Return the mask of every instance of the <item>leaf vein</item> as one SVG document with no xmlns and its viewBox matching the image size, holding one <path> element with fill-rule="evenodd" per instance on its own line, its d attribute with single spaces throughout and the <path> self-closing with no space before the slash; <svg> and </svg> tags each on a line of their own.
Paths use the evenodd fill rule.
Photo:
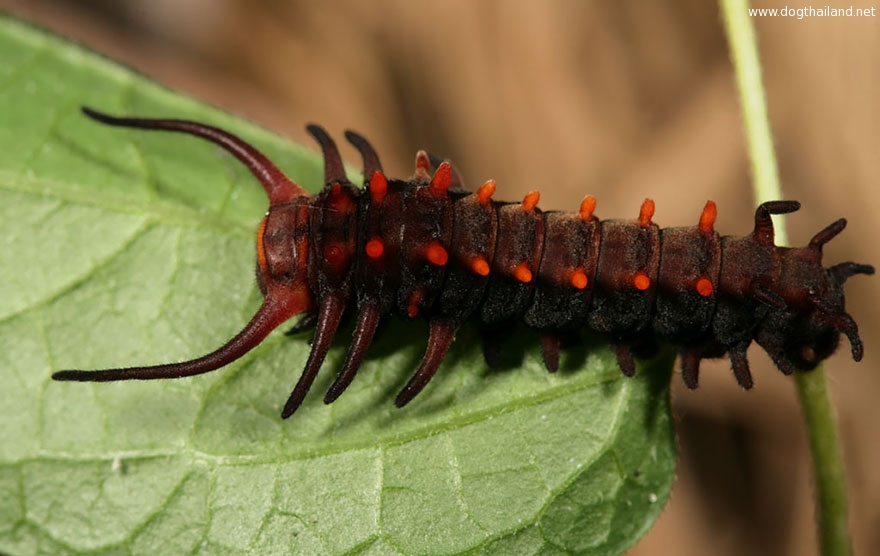
<svg viewBox="0 0 880 556">
<path fill-rule="evenodd" d="M 73 291 L 89 280 L 93 278 L 95 273 L 105 268 L 118 257 L 126 252 L 130 246 L 154 226 L 146 220 L 120 243 L 118 247 L 93 264 L 79 275 L 73 277 L 70 281 L 44 296 L 35 300 L 25 307 L 7 314 L 0 316 L 0 325 L 37 309 L 42 309 L 63 296 Z"/>
</svg>

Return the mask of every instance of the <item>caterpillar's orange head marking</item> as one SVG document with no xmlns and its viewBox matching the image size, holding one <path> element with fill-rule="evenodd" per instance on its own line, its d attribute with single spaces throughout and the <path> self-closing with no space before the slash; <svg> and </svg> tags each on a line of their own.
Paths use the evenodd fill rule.
<svg viewBox="0 0 880 556">
<path fill-rule="evenodd" d="M 257 255 L 257 278 L 260 289 L 264 296 L 266 293 L 266 285 L 263 281 L 263 275 L 268 272 L 268 267 L 263 240 L 268 220 L 268 214 L 263 218 L 259 226 L 257 233 L 256 247 Z"/>
</svg>

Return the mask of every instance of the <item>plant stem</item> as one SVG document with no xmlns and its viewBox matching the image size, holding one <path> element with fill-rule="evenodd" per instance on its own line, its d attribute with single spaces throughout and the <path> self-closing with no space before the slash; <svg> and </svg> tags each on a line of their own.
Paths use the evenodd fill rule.
<svg viewBox="0 0 880 556">
<path fill-rule="evenodd" d="M 768 117 L 760 63 L 754 27 L 748 12 L 748 0 L 720 0 L 741 104 L 751 165 L 753 190 L 756 198 L 756 204 L 771 200 L 782 199 L 774 148 Z M 777 244 L 787 245 L 787 235 L 783 220 L 779 219 L 776 232 Z"/>
<path fill-rule="evenodd" d="M 845 556 L 852 553 L 851 541 L 848 526 L 846 480 L 843 466 L 841 449 L 837 433 L 833 409 L 828 394 L 824 368 L 820 366 L 810 373 L 798 373 L 795 378 L 807 428 L 815 470 L 815 477 L 818 508 L 819 536 L 821 552 L 824 556 Z"/>
<path fill-rule="evenodd" d="M 824 369 L 822 365 L 808 373 L 796 373 L 795 379 L 808 434 L 814 468 L 820 550 L 823 556 L 850 555 L 852 551 L 848 527 L 846 483 L 833 410 L 829 399 Z M 734 66 L 746 133 L 753 177 L 753 186 L 756 203 L 783 198 L 780 185 L 766 105 L 753 21 L 748 13 L 749 0 L 719 0 Z M 783 220 L 779 219 L 776 228 L 777 243 L 787 245 L 787 236 Z"/>
</svg>

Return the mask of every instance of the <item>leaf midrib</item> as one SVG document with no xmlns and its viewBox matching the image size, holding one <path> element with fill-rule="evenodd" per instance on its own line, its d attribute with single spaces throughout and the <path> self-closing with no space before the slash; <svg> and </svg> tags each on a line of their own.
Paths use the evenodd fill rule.
<svg viewBox="0 0 880 556">
<path fill-rule="evenodd" d="M 613 424 L 607 438 L 615 438 L 620 425 L 619 418 L 632 391 L 627 379 L 611 378 L 610 374 L 600 380 L 575 381 L 550 388 L 538 395 L 521 398 L 458 416 L 446 422 L 441 426 L 433 425 L 414 429 L 408 433 L 398 434 L 388 439 L 369 438 L 360 443 L 356 441 L 336 443 L 327 450 L 308 450 L 298 453 L 275 454 L 270 456 L 252 456 L 237 454 L 215 454 L 194 449 L 187 445 L 166 450 L 134 450 L 109 452 L 105 454 L 77 454 L 64 451 L 48 451 L 38 450 L 36 455 L 9 461 L 5 465 L 13 465 L 51 461 L 84 463 L 95 462 L 110 462 L 116 459 L 135 461 L 174 457 L 188 460 L 194 464 L 203 463 L 230 466 L 269 465 L 311 460 L 355 451 L 384 450 L 468 427 L 500 416 L 519 411 L 590 388 L 609 383 L 623 381 L 623 391 L 615 397 L 620 399 L 614 410 Z M 607 449 L 608 439 L 592 435 L 596 439 L 602 441 L 603 448 Z M 185 442 L 192 443 L 191 437 Z"/>
</svg>

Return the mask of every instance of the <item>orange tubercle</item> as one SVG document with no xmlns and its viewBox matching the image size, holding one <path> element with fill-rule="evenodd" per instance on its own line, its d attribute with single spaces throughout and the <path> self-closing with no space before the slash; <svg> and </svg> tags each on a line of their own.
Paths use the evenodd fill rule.
<svg viewBox="0 0 880 556">
<path fill-rule="evenodd" d="M 430 163 L 429 155 L 423 150 L 421 150 L 416 153 L 415 170 L 413 180 L 421 184 L 430 182 L 431 177 L 429 173 Z"/>
<path fill-rule="evenodd" d="M 425 251 L 426 257 L 430 263 L 439 266 L 443 266 L 447 264 L 448 260 L 448 253 L 444 247 L 438 242 L 432 242 L 426 246 Z"/>
<path fill-rule="evenodd" d="M 582 290 L 586 288 L 588 284 L 588 278 L 583 268 L 581 268 L 574 271 L 571 275 L 570 279 L 570 283 L 574 288 Z"/>
<path fill-rule="evenodd" d="M 712 200 L 708 200 L 702 212 L 699 223 L 699 231 L 705 234 L 710 234 L 714 232 L 714 225 L 717 215 L 717 209 L 716 205 Z"/>
<path fill-rule="evenodd" d="M 540 196 L 539 191 L 531 191 L 526 194 L 523 200 L 521 205 L 524 211 L 530 212 L 537 206 Z"/>
<path fill-rule="evenodd" d="M 476 193 L 477 198 L 480 203 L 485 205 L 489 202 L 496 189 L 496 182 L 493 180 L 488 180 L 480 187 Z"/>
<path fill-rule="evenodd" d="M 485 258 L 478 256 L 473 259 L 470 264 L 470 267 L 473 272 L 481 276 L 488 276 L 490 269 L 489 265 Z"/>
<path fill-rule="evenodd" d="M 430 159 L 427 153 L 423 150 L 419 150 L 416 155 L 415 165 L 417 174 L 420 171 L 427 173 L 427 172 L 430 167 Z"/>
<path fill-rule="evenodd" d="M 373 238 L 368 240 L 365 247 L 365 251 L 368 257 L 373 259 L 377 259 L 381 257 L 384 253 L 384 244 L 381 239 Z"/>
<path fill-rule="evenodd" d="M 531 282 L 533 278 L 532 273 L 527 264 L 528 263 L 523 262 L 516 266 L 513 271 L 513 275 L 515 279 L 523 283 L 527 283 Z"/>
<path fill-rule="evenodd" d="M 640 210 L 639 219 L 639 226 L 643 228 L 648 228 L 651 224 L 651 220 L 654 214 L 655 210 L 655 206 L 654 201 L 650 199 L 646 199 L 643 203 Z"/>
<path fill-rule="evenodd" d="M 635 288 L 642 291 L 646 290 L 650 287 L 651 281 L 649 277 L 643 272 L 638 272 L 633 279 L 633 284 Z"/>
<path fill-rule="evenodd" d="M 596 199 L 592 196 L 588 194 L 583 200 L 580 206 L 579 213 L 582 220 L 587 221 L 592 219 L 594 211 L 596 207 Z"/>
<path fill-rule="evenodd" d="M 708 297 L 711 296 L 714 290 L 712 282 L 708 278 L 702 277 L 697 280 L 696 285 L 696 289 L 699 294 L 704 297 Z"/>
<path fill-rule="evenodd" d="M 371 200 L 375 203 L 380 203 L 385 197 L 387 193 L 387 179 L 381 171 L 376 171 L 371 178 L 369 186 Z"/>
<path fill-rule="evenodd" d="M 452 169 L 450 164 L 445 161 L 439 165 L 432 178 L 428 189 L 436 196 L 441 197 L 445 195 L 450 185 L 452 176 Z"/>
</svg>

